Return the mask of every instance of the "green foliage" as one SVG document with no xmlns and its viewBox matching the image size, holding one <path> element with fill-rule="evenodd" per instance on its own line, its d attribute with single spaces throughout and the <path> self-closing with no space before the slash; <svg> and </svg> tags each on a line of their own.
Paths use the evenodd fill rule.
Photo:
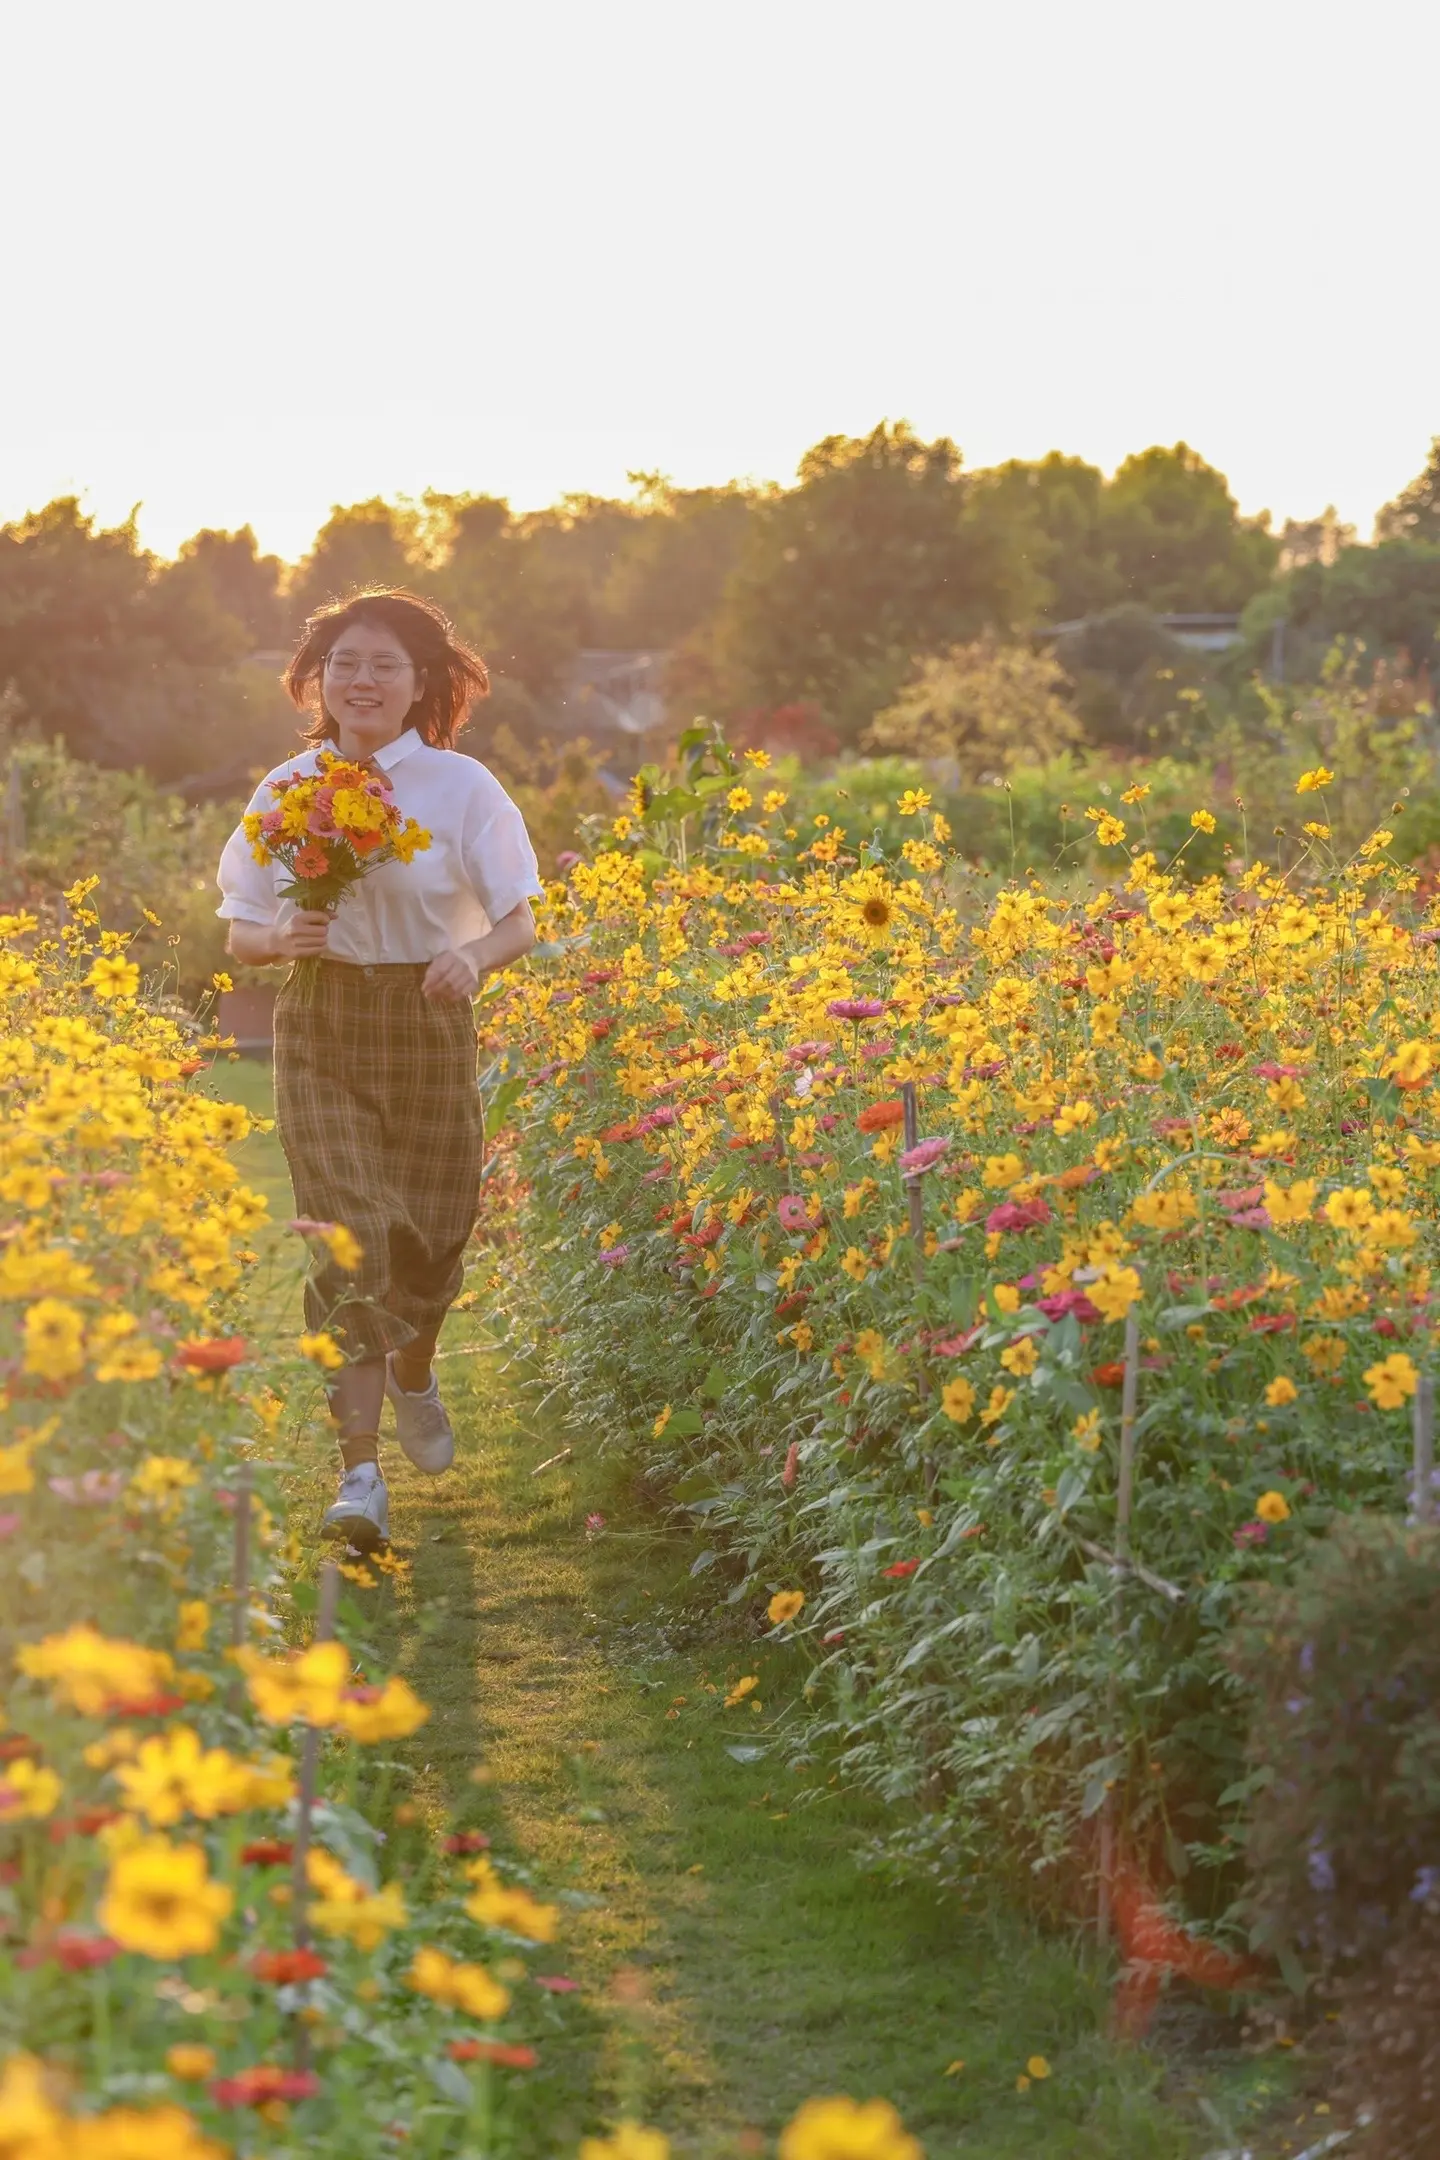
<svg viewBox="0 0 1440 2160">
<path fill-rule="evenodd" d="M 869 735 L 872 745 L 952 762 L 962 776 L 971 782 L 1024 765 L 1043 765 L 1078 742 L 1080 730 L 1068 698 L 1069 682 L 1053 655 L 1022 645 L 1002 645 L 989 636 L 922 660 L 914 676 L 875 721 Z"/>
<path fill-rule="evenodd" d="M 798 487 L 763 500 L 753 513 L 740 563 L 727 589 L 718 634 L 722 662 L 743 703 L 770 707 L 813 699 L 851 741 L 898 691 L 918 653 L 937 651 L 1028 613 L 1035 591 L 1018 553 L 1004 543 L 1004 529 L 979 514 L 988 500 L 962 475 L 960 453 L 947 438 L 926 444 L 903 424 L 883 424 L 865 438 L 828 437 L 802 459 Z"/>
<path fill-rule="evenodd" d="M 191 805 L 138 772 L 97 767 L 70 756 L 62 742 L 0 734 L 0 811 L 5 837 L 3 886 L 5 905 L 52 913 L 62 890 L 90 869 L 101 875 L 105 916 L 117 928 L 137 932 L 131 951 L 147 975 L 159 973 L 191 1003 L 204 991 L 214 970 L 224 965 L 225 926 L 216 918 L 215 864 L 237 814 L 234 805 Z M 144 920 L 145 908 L 160 918 L 158 927 Z"/>
</svg>

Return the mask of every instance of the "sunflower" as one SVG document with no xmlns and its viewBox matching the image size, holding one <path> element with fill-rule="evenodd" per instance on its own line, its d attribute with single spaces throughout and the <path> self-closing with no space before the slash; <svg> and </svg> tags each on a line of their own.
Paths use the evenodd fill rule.
<svg viewBox="0 0 1440 2160">
<path fill-rule="evenodd" d="M 893 922 L 895 912 L 890 902 L 883 894 L 875 893 L 866 898 L 860 909 L 861 919 L 872 932 L 880 933 L 888 930 Z"/>
</svg>

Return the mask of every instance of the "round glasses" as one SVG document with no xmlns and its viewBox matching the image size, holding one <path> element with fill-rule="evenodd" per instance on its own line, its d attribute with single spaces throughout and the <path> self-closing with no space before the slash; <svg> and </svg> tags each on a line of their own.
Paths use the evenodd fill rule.
<svg viewBox="0 0 1440 2160">
<path fill-rule="evenodd" d="M 404 671 L 413 667 L 413 662 L 393 655 L 383 654 L 370 658 L 368 662 L 372 680 L 378 686 L 386 686 L 396 682 Z M 359 654 L 347 651 L 331 651 L 326 658 L 326 671 L 337 683 L 352 682 L 366 662 Z"/>
</svg>

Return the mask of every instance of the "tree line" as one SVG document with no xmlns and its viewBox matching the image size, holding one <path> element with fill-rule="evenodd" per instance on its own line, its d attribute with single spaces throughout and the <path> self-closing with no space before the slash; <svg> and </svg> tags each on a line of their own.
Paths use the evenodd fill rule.
<svg viewBox="0 0 1440 2160">
<path fill-rule="evenodd" d="M 927 684 L 953 664 L 986 670 L 1040 712 L 1066 709 L 1060 736 L 1138 749 L 1174 716 L 1177 687 L 1214 671 L 1174 640 L 1159 618 L 1179 612 L 1240 613 L 1242 640 L 1219 674 L 1237 700 L 1256 668 L 1312 674 L 1337 634 L 1364 640 L 1375 657 L 1413 673 L 1428 669 L 1440 612 L 1440 437 L 1421 476 L 1379 515 L 1374 543 L 1362 546 L 1332 515 L 1274 530 L 1269 516 L 1242 517 L 1224 476 L 1184 443 L 1131 455 L 1112 476 L 1062 453 L 971 471 L 950 439 L 923 440 L 903 423 L 884 423 L 863 437 L 828 436 L 805 455 L 793 486 L 678 488 L 658 474 L 635 474 L 627 500 L 574 495 L 543 511 L 518 513 L 495 496 L 455 494 L 337 506 L 298 565 L 261 553 L 252 530 L 198 532 L 167 562 L 142 548 L 133 522 L 104 530 L 67 497 L 0 529 L 0 683 L 10 714 L 100 764 L 141 767 L 169 781 L 279 754 L 294 730 L 275 689 L 275 660 L 314 605 L 369 583 L 410 584 L 436 596 L 491 662 L 497 687 L 480 729 L 534 739 L 560 726 L 560 699 L 577 654 L 588 649 L 664 651 L 671 705 L 684 719 L 700 711 L 822 751 L 896 736 L 898 710 L 924 735 Z M 1044 662 L 1027 678 L 1022 649 Z"/>
</svg>

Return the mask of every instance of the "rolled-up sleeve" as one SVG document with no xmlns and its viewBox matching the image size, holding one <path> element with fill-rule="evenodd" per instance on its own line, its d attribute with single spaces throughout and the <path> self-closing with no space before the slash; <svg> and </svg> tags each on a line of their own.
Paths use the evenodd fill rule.
<svg viewBox="0 0 1440 2160">
<path fill-rule="evenodd" d="M 520 810 L 491 773 L 481 765 L 462 831 L 462 855 L 465 874 L 493 926 L 507 916 L 524 900 L 543 895 L 535 853 Z"/>
<path fill-rule="evenodd" d="M 272 867 L 256 862 L 251 844 L 240 825 L 225 843 L 217 874 L 217 882 L 222 898 L 216 913 L 222 918 L 268 926 L 276 921 L 279 909 Z M 268 800 L 268 791 L 263 788 L 256 792 L 248 809 L 263 808 Z"/>
</svg>

